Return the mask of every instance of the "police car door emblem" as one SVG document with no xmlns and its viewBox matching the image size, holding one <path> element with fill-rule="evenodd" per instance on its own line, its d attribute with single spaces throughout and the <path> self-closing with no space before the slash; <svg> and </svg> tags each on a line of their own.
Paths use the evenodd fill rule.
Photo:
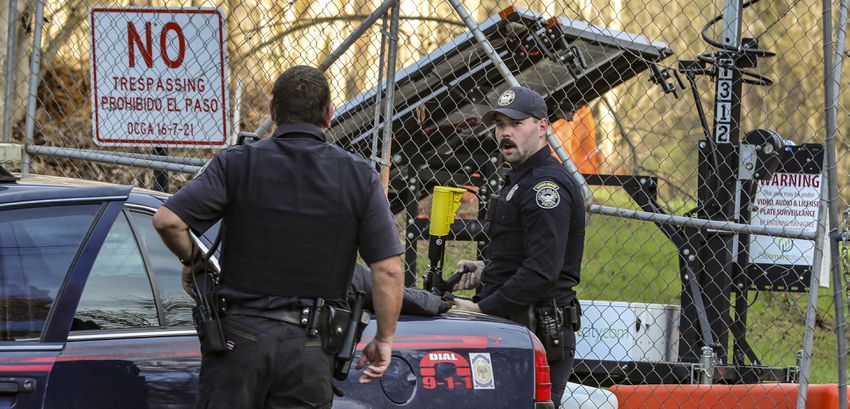
<svg viewBox="0 0 850 409">
<path fill-rule="evenodd" d="M 553 182 L 545 181 L 537 184 L 533 189 L 537 192 L 536 197 L 536 201 L 539 207 L 545 209 L 550 209 L 556 207 L 560 201 L 560 197 L 558 192 L 559 186 Z"/>
<path fill-rule="evenodd" d="M 511 199 L 514 195 L 518 189 L 518 185 L 519 184 L 515 185 L 511 188 L 506 196 L 505 202 L 506 201 L 507 202 L 511 200 Z"/>
<path fill-rule="evenodd" d="M 513 102 L 515 98 L 515 93 L 511 90 L 507 90 L 501 94 L 497 102 L 498 106 L 506 106 Z"/>
</svg>

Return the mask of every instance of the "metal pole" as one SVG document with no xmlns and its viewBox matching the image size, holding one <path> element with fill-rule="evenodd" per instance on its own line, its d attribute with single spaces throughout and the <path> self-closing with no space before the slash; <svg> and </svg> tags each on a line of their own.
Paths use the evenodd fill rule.
<svg viewBox="0 0 850 409">
<path fill-rule="evenodd" d="M 476 40 L 504 78 L 511 86 L 520 86 L 519 82 L 515 78 L 496 51 L 492 46 L 466 9 L 460 2 L 460 0 L 450 0 L 450 2 L 461 18 L 470 30 Z M 547 139 L 549 144 L 554 150 L 562 162 L 564 166 L 579 185 L 586 207 L 590 208 L 592 201 L 592 194 L 583 176 L 564 149 L 560 142 L 549 129 L 547 132 Z"/>
<path fill-rule="evenodd" d="M 236 85 L 236 91 L 234 95 L 232 122 L 232 128 L 233 130 L 228 145 L 235 145 L 238 139 L 238 136 L 240 132 L 241 114 L 241 103 L 243 91 L 243 84 L 241 80 L 237 80 Z"/>
<path fill-rule="evenodd" d="M 36 102 L 40 68 L 41 50 L 41 42 L 44 7 L 44 0 L 36 0 L 35 19 L 33 23 L 34 27 L 34 35 L 31 62 L 31 71 L 30 75 L 28 104 L 26 116 L 25 129 L 25 146 L 30 146 L 33 142 L 35 119 Z M 23 153 L 22 174 L 26 177 L 30 171 L 31 159 L 26 148 Z"/>
<path fill-rule="evenodd" d="M 725 232 L 764 235 L 800 239 L 813 240 L 818 237 L 816 231 L 791 229 L 781 227 L 752 225 L 687 217 L 640 211 L 608 206 L 592 205 L 590 209 L 591 213 L 601 214 L 616 217 L 634 219 L 701 229 L 708 229 Z"/>
<path fill-rule="evenodd" d="M 371 134 L 371 147 L 370 164 L 374 169 L 379 157 L 378 151 L 379 147 L 378 131 L 381 119 L 382 98 L 383 94 L 381 91 L 383 87 L 384 62 L 387 38 L 387 27 L 388 19 L 384 18 L 382 23 L 381 34 L 381 42 L 379 56 L 378 79 L 376 88 L 377 90 L 375 98 L 375 111 L 373 127 Z"/>
<path fill-rule="evenodd" d="M 351 45 L 356 41 L 379 19 L 386 14 L 390 7 L 392 7 L 396 2 L 396 0 L 387 0 L 368 16 L 355 31 L 350 34 L 348 38 L 338 47 L 322 62 L 318 68 L 322 71 L 326 70 L 340 57 L 344 54 Z"/>
<path fill-rule="evenodd" d="M 154 170 L 153 190 L 155 190 L 167 193 L 169 192 L 169 176 L 167 172 L 160 170 Z M 164 147 L 154 147 L 152 151 L 153 155 L 163 157 L 167 156 L 167 149 Z"/>
<path fill-rule="evenodd" d="M 326 70 L 340 57 L 344 54 L 344 53 L 370 27 L 382 16 L 386 13 L 389 8 L 394 4 L 396 0 L 387 0 L 364 20 L 358 28 L 347 37 L 342 44 L 338 47 L 319 65 L 318 69 L 322 71 Z M 271 118 L 268 118 L 253 132 L 261 136 L 270 130 L 273 125 Z"/>
<path fill-rule="evenodd" d="M 717 74 L 715 84 L 714 134 L 709 140 L 712 158 L 718 154 L 723 159 L 713 171 L 717 179 L 716 191 L 712 193 L 716 198 L 721 212 L 705 215 L 711 219 L 741 221 L 742 194 L 743 184 L 738 174 L 741 156 L 739 149 L 742 90 L 741 72 L 735 68 L 738 64 L 738 54 L 728 50 L 740 50 L 743 0 L 724 0 L 723 19 L 721 42 L 725 49 L 717 58 Z M 746 313 L 746 288 L 737 289 L 733 282 L 743 276 L 743 268 L 735 264 L 741 257 L 741 237 L 737 234 L 730 236 L 709 234 L 706 238 L 707 249 L 700 257 L 704 262 L 699 275 L 700 279 L 709 280 L 705 288 L 705 293 L 710 305 L 709 315 L 712 329 L 716 337 L 715 342 L 721 347 L 716 349 L 719 362 L 726 362 L 729 342 L 730 325 L 727 318 L 732 307 L 731 300 L 735 297 L 734 321 L 743 325 L 733 331 L 745 337 L 746 326 L 742 318 Z M 732 349 L 740 347 L 737 339 L 733 336 Z"/>
<path fill-rule="evenodd" d="M 58 147 L 52 147 L 37 145 L 27 145 L 25 152 L 37 155 L 66 157 L 67 158 L 85 160 L 91 162 L 103 163 L 107 164 L 132 166 L 136 167 L 193 174 L 200 170 L 202 166 L 197 166 L 134 158 L 73 149 Z"/>
<path fill-rule="evenodd" d="M 741 26 L 742 0 L 727 0 L 724 2 L 723 17 L 723 28 L 722 33 L 723 37 L 721 42 L 726 46 L 737 49 L 739 45 L 741 33 Z"/>
<path fill-rule="evenodd" d="M 820 209 L 818 219 L 815 250 L 813 260 L 813 266 L 809 286 L 809 295 L 807 306 L 802 353 L 800 359 L 800 367 L 798 395 L 796 409 L 805 409 L 807 405 L 807 391 L 813 351 L 817 301 L 819 289 L 819 278 L 824 252 L 824 247 L 829 239 L 825 237 L 827 217 L 826 201 L 828 192 L 827 183 L 835 183 L 827 179 L 821 186 L 820 199 Z M 827 178 L 822 175 L 822 181 Z"/>
<path fill-rule="evenodd" d="M 208 162 L 204 159 L 173 156 L 162 156 L 147 154 L 141 154 L 125 152 L 114 152 L 84 149 L 66 148 L 62 147 L 64 152 L 72 152 L 81 155 L 103 155 L 100 157 L 113 157 L 130 158 L 160 162 L 190 165 L 198 166 L 202 166 Z"/>
<path fill-rule="evenodd" d="M 400 2 L 396 0 L 392 10 L 390 28 L 387 73 L 387 88 L 386 103 L 384 117 L 384 124 L 381 159 L 382 159 L 381 179 L 384 186 L 384 190 L 388 193 L 389 183 L 389 179 L 391 147 L 394 104 L 394 96 L 396 83 L 395 79 L 398 42 L 399 18 L 399 12 Z"/>
<path fill-rule="evenodd" d="M 847 0 L 841 0 L 839 4 L 839 19 L 832 82 L 832 93 L 833 99 L 827 109 L 826 168 L 827 179 L 831 182 L 828 186 L 828 193 L 829 225 L 836 233 L 839 225 L 838 214 L 838 201 L 836 147 L 835 142 L 837 131 L 837 114 L 844 50 L 848 20 L 848 5 Z M 839 409 L 847 409 L 847 350 L 846 331 L 844 311 L 845 306 L 843 294 L 844 283 L 841 277 L 839 253 L 837 242 L 832 241 L 830 246 L 831 258 L 833 294 L 834 303 L 837 341 L 838 365 Z"/>
<path fill-rule="evenodd" d="M 7 40 L 7 62 L 5 100 L 3 114 L 3 141 L 7 142 L 11 142 L 11 120 L 12 104 L 14 93 L 14 74 L 16 66 L 17 31 L 17 24 L 18 20 L 17 13 L 18 0 L 9 0 L 9 14 Z"/>
<path fill-rule="evenodd" d="M 800 357 L 800 380 L 796 408 L 803 409 L 807 406 L 807 396 L 812 353 L 818 289 L 818 278 L 822 263 L 825 238 L 822 238 L 826 229 L 829 194 L 827 185 L 838 182 L 825 171 L 822 175 L 822 181 L 820 198 L 821 202 L 817 229 L 818 235 L 813 262 L 813 268 L 810 283 L 809 296 L 807 307 L 802 353 Z M 827 134 L 826 139 L 828 144 L 830 137 L 830 132 L 835 132 L 834 117 L 829 116 L 834 104 L 833 85 L 834 80 L 832 58 L 833 49 L 832 44 L 833 39 L 832 28 L 832 11 L 831 0 L 822 0 L 823 12 L 824 82 L 825 87 L 824 100 L 826 128 Z M 829 149 L 827 149 L 827 158 L 829 155 Z"/>
</svg>

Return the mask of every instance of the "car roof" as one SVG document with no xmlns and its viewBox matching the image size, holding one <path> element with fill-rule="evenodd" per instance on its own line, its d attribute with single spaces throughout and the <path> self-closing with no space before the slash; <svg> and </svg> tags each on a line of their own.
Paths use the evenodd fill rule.
<svg viewBox="0 0 850 409">
<path fill-rule="evenodd" d="M 137 188 L 127 185 L 121 185 L 89 180 L 54 176 L 34 175 L 14 175 L 20 178 L 16 181 L 0 183 L 0 205 L 9 204 L 17 204 L 29 202 L 60 201 L 110 200 L 128 200 L 131 196 L 135 199 L 131 202 L 141 201 L 148 205 L 159 204 L 167 198 L 167 194 L 150 190 Z"/>
</svg>

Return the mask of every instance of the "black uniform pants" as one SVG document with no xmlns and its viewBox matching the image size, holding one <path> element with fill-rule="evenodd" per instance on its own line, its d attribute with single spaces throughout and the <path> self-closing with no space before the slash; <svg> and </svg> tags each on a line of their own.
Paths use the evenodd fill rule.
<svg viewBox="0 0 850 409">
<path fill-rule="evenodd" d="M 556 408 L 559 407 L 566 385 L 572 373 L 575 353 L 576 338 L 573 330 L 564 325 L 564 345 L 565 351 L 563 360 L 555 362 L 549 362 L 550 370 L 550 381 L 552 385 L 552 400 Z"/>
<path fill-rule="evenodd" d="M 323 351 L 319 337 L 307 337 L 304 328 L 284 322 L 258 317 L 239 315 L 228 315 L 222 320 L 228 350 L 220 356 L 203 356 L 201 365 L 199 393 L 196 403 L 197 409 L 222 408 L 234 409 L 319 408 L 330 408 L 333 400 L 332 385 L 333 357 Z"/>
</svg>

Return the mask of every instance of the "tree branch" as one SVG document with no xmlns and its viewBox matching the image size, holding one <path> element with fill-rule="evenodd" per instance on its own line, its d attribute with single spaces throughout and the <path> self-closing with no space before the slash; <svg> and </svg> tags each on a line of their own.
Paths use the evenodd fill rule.
<svg viewBox="0 0 850 409">
<path fill-rule="evenodd" d="M 366 19 L 369 15 L 343 15 L 345 16 L 324 17 L 320 17 L 301 23 L 297 23 L 282 31 L 271 38 L 259 44 L 250 50 L 231 58 L 230 65 L 236 65 L 246 58 L 263 49 L 279 42 L 282 38 L 299 31 L 318 25 L 339 22 L 361 21 Z M 437 17 L 415 16 L 401 16 L 400 20 L 421 21 L 426 21 L 433 22 L 461 27 L 466 27 L 462 22 Z"/>
</svg>

